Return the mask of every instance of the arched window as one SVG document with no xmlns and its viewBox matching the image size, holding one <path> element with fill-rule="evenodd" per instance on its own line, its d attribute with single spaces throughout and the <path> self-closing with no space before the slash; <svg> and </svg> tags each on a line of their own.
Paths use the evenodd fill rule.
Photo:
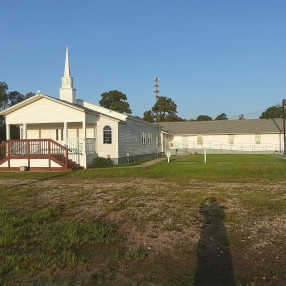
<svg viewBox="0 0 286 286">
<path fill-rule="evenodd" d="M 103 144 L 112 144 L 112 131 L 110 126 L 106 125 L 103 129 Z"/>
</svg>

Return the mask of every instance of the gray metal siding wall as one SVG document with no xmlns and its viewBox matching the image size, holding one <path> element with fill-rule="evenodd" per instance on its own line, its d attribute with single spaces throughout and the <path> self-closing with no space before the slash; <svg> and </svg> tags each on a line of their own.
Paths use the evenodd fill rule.
<svg viewBox="0 0 286 286">
<path fill-rule="evenodd" d="M 158 127 L 133 120 L 127 119 L 126 124 L 118 123 L 119 131 L 119 158 L 126 158 L 126 153 L 130 153 L 130 160 L 135 159 L 139 156 L 146 157 L 141 155 L 146 155 L 151 154 L 153 155 L 157 154 L 156 143 L 156 137 L 160 138 L 160 132 Z M 142 131 L 146 131 L 146 144 L 142 144 Z M 152 144 L 148 144 L 148 134 L 150 131 L 152 134 Z"/>
</svg>

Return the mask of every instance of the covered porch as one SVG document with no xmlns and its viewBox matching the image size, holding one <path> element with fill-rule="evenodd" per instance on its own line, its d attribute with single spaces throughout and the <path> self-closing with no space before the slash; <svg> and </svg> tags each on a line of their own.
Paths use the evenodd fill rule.
<svg viewBox="0 0 286 286">
<path fill-rule="evenodd" d="M 51 140 L 60 145 L 68 149 L 67 158 L 73 161 L 86 169 L 88 166 L 88 162 L 92 160 L 96 156 L 97 152 L 96 143 L 96 123 L 91 123 L 83 121 L 84 122 L 70 122 L 48 123 L 30 123 L 12 124 L 14 125 L 18 125 L 20 130 L 20 137 L 18 142 L 28 142 L 24 140 Z M 11 139 L 11 124 L 6 124 L 6 137 L 8 141 Z"/>
</svg>

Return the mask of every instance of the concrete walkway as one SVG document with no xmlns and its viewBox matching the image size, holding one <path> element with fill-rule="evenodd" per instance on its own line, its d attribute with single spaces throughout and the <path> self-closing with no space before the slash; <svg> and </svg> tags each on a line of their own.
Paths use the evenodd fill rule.
<svg viewBox="0 0 286 286">
<path fill-rule="evenodd" d="M 123 167 L 119 166 L 115 168 L 136 168 L 149 166 L 155 164 L 164 160 L 166 160 L 166 157 L 162 157 L 164 158 L 157 158 L 143 163 L 138 165 L 128 166 L 121 166 Z"/>
<path fill-rule="evenodd" d="M 130 166 L 133 167 L 144 167 L 149 166 L 155 164 L 164 160 L 166 160 L 166 157 L 162 157 L 164 158 L 159 158 L 145 162 L 139 165 Z"/>
<path fill-rule="evenodd" d="M 154 159 L 143 163 L 139 165 L 127 166 L 117 167 L 120 168 L 125 168 L 140 167 L 144 167 L 152 165 L 162 161 L 167 160 L 167 159 L 166 155 L 165 157 L 159 158 Z M 189 155 L 173 155 L 175 156 L 170 157 L 174 159 L 175 158 L 182 158 L 187 156 Z"/>
</svg>

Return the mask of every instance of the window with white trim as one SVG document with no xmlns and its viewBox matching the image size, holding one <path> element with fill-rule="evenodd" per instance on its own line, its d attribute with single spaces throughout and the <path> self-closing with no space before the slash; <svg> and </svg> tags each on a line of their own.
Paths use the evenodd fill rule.
<svg viewBox="0 0 286 286">
<path fill-rule="evenodd" d="M 150 132 L 148 132 L 148 144 L 151 145 L 152 143 L 152 133 Z"/>
<path fill-rule="evenodd" d="M 103 129 L 103 144 L 112 144 L 112 130 L 110 126 L 108 125 L 106 125 Z"/>
<path fill-rule="evenodd" d="M 146 131 L 142 131 L 142 144 L 146 144 Z"/>
<path fill-rule="evenodd" d="M 234 142 L 235 136 L 233 134 L 229 134 L 231 135 L 228 135 L 228 143 L 230 144 L 234 144 Z"/>
<path fill-rule="evenodd" d="M 199 135 L 198 137 L 197 135 L 197 144 L 199 145 L 203 145 L 203 136 Z"/>
<path fill-rule="evenodd" d="M 255 143 L 257 144 L 261 144 L 261 134 L 255 134 Z"/>
</svg>

